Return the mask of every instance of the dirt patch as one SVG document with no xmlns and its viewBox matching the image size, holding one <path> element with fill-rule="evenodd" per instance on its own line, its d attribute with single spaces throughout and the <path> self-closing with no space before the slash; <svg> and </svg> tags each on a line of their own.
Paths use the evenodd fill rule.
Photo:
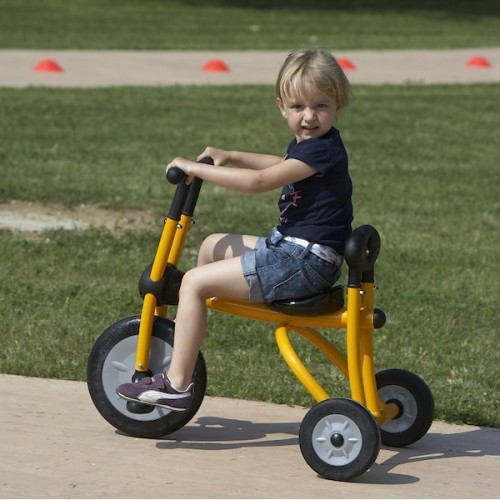
<svg viewBox="0 0 500 500">
<path fill-rule="evenodd" d="M 73 208 L 69 208 L 62 205 L 20 201 L 12 201 L 0 205 L 0 229 L 8 229 L 14 232 L 29 235 L 36 235 L 48 230 L 58 229 L 73 230 L 81 230 L 91 228 L 103 228 L 114 233 L 118 233 L 128 230 L 135 230 L 154 229 L 158 227 L 158 216 L 149 211 L 120 211 L 104 209 L 93 205 L 80 205 Z"/>
</svg>

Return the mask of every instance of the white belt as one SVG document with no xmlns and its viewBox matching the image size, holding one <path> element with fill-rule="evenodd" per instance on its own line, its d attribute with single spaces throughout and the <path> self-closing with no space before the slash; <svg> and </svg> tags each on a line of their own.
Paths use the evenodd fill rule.
<svg viewBox="0 0 500 500">
<path fill-rule="evenodd" d="M 344 259 L 342 255 L 341 255 L 333 249 L 327 246 L 315 243 L 312 244 L 307 240 L 300 238 L 289 236 L 284 236 L 275 228 L 269 233 L 269 239 L 272 245 L 276 245 L 279 241 L 283 240 L 288 242 L 305 248 L 309 248 L 309 251 L 320 258 L 339 267 L 342 265 Z"/>
<path fill-rule="evenodd" d="M 324 245 L 316 244 L 317 243 L 312 244 L 307 240 L 295 237 L 285 236 L 283 239 L 288 242 L 305 248 L 309 247 L 309 251 L 320 258 L 338 266 L 341 266 L 343 262 L 343 257 L 330 247 Z"/>
</svg>

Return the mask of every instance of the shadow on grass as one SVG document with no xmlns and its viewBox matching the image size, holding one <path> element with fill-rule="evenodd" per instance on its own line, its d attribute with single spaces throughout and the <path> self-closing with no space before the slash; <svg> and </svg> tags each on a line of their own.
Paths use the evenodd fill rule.
<svg viewBox="0 0 500 500">
<path fill-rule="evenodd" d="M 407 0 L 403 2 L 395 0 L 379 0 L 375 2 L 371 0 L 337 0 L 333 6 L 331 0 L 316 0 L 312 2 L 305 2 L 301 0 L 274 0 L 270 2 L 266 0 L 219 0 L 216 7 L 232 7 L 267 10 L 276 10 L 281 9 L 299 11 L 303 10 L 312 11 L 331 11 L 333 7 L 338 11 L 367 11 L 374 10 L 380 13 L 387 12 L 393 13 L 398 12 L 424 11 L 444 13 L 453 16 L 480 17 L 488 15 L 500 15 L 500 4 L 487 0 L 479 0 L 472 2 L 465 0 L 459 0 L 452 2 L 448 0 Z M 190 0 L 189 5 L 208 7 L 214 5 L 213 0 Z"/>
</svg>

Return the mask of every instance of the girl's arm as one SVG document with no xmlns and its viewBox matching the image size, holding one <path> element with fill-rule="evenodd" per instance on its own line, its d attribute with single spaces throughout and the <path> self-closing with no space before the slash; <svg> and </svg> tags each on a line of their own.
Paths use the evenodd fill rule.
<svg viewBox="0 0 500 500">
<path fill-rule="evenodd" d="M 202 157 L 209 157 L 213 159 L 215 165 L 220 166 L 224 166 L 230 164 L 240 168 L 244 168 L 260 170 L 276 164 L 282 160 L 281 157 L 274 155 L 235 151 L 229 151 L 218 148 L 211 147 L 207 147 L 203 153 L 197 157 L 198 162 Z"/>
<path fill-rule="evenodd" d="M 249 168 L 228 168 L 216 165 L 210 166 L 179 157 L 173 160 L 166 168 L 178 167 L 188 175 L 187 183 L 191 182 L 194 177 L 198 177 L 204 180 L 229 189 L 241 192 L 257 194 L 297 182 L 315 174 L 317 170 L 301 161 L 295 159 L 279 160 L 273 165 L 259 169 Z"/>
</svg>

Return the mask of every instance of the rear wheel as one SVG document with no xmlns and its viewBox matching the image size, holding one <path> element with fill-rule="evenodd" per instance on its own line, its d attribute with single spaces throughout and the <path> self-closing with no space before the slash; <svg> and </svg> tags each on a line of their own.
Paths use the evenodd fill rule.
<svg viewBox="0 0 500 500">
<path fill-rule="evenodd" d="M 434 414 L 434 401 L 432 393 L 426 383 L 417 375 L 409 371 L 398 369 L 383 370 L 375 375 L 379 395 L 385 403 L 395 403 L 399 408 L 399 413 L 392 419 L 380 426 L 381 440 L 384 445 L 395 447 L 404 447 L 417 441 L 425 435 L 433 422 Z"/>
<path fill-rule="evenodd" d="M 175 412 L 158 407 L 130 403 L 116 395 L 116 388 L 123 383 L 131 382 L 135 373 L 135 359 L 140 321 L 140 316 L 134 316 L 119 321 L 105 330 L 97 340 L 90 354 L 87 365 L 87 385 L 93 402 L 100 414 L 115 428 L 131 436 L 151 438 L 160 437 L 173 432 L 186 425 L 197 412 L 204 398 L 206 387 L 206 366 L 201 352 L 199 353 L 193 379 L 195 386 L 195 397 L 191 408 L 183 412 Z M 150 361 L 150 375 L 166 370 L 170 362 L 174 339 L 174 321 L 155 316 L 152 333 Z"/>
</svg>

